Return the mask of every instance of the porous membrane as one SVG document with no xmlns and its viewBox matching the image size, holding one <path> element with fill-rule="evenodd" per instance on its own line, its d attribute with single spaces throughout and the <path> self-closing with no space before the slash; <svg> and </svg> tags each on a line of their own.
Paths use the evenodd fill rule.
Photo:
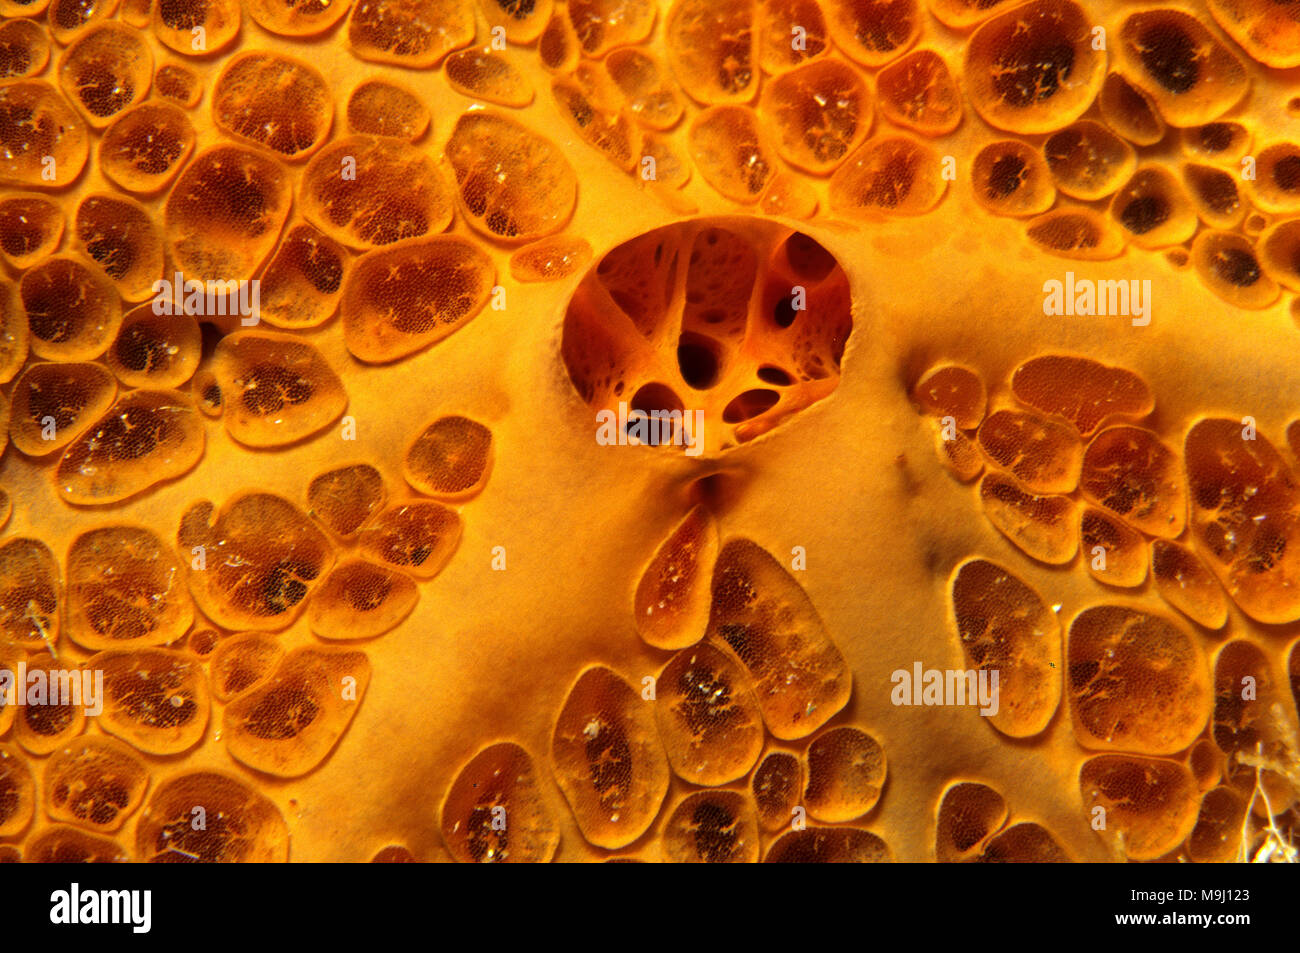
<svg viewBox="0 0 1300 953">
<path fill-rule="evenodd" d="M 188 13 L 62 4 L 0 26 L 0 355 L 4 537 L 0 539 L 0 662 L 103 668 L 108 699 L 97 720 L 61 706 L 0 714 L 0 849 L 33 860 L 314 860 L 1033 861 L 1232 857 L 1259 849 L 1261 813 L 1293 811 L 1300 610 L 1300 412 L 1295 354 L 1300 283 L 1300 153 L 1286 120 L 1299 26 L 1286 5 L 1220 0 L 1168 9 L 1119 3 L 805 0 L 311 3 L 211 1 L 203 13 L 208 49 L 193 51 Z M 264 328 L 242 326 L 238 314 L 167 324 L 147 309 L 158 277 L 262 283 Z M 894 704 L 894 674 L 961 659 L 973 671 L 1003 666 L 1000 711 Z M 599 443 L 596 414 L 623 401 L 640 410 L 705 411 L 699 450 Z M 1044 313 L 1045 283 L 1137 281 L 1145 313 Z M 197 798 L 236 818 L 195 838 L 184 822 Z M 1108 52 L 1090 45 L 1091 25 L 1107 28 Z"/>
</svg>

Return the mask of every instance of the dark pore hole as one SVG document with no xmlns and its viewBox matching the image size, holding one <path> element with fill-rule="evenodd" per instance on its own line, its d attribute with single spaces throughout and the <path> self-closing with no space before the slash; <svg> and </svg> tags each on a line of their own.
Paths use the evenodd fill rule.
<svg viewBox="0 0 1300 953">
<path fill-rule="evenodd" d="M 811 237 L 796 231 L 786 241 L 784 247 L 787 260 L 794 274 L 804 280 L 815 282 L 825 279 L 837 266 L 837 262 L 833 255 Z"/>
<path fill-rule="evenodd" d="M 779 328 L 787 328 L 791 326 L 797 316 L 797 312 L 793 305 L 792 297 L 788 295 L 783 295 L 776 300 L 773 309 L 773 319 Z"/>
<path fill-rule="evenodd" d="M 629 430 L 635 427 L 639 430 L 643 427 L 646 435 L 646 443 L 655 446 L 672 442 L 676 430 L 680 428 L 680 415 L 675 421 L 665 416 L 675 412 L 682 413 L 684 405 L 671 388 L 664 384 L 655 382 L 644 385 L 636 391 L 629 404 L 630 412 L 641 412 L 651 418 L 643 424 L 639 425 L 630 419 L 628 426 Z"/>
<path fill-rule="evenodd" d="M 758 416 L 774 406 L 780 399 L 779 392 L 765 389 L 753 389 L 742 393 L 735 398 L 725 407 L 722 415 L 724 422 L 732 424 L 741 422 Z"/>
<path fill-rule="evenodd" d="M 777 386 L 788 386 L 794 383 L 794 378 L 789 373 L 778 367 L 771 365 L 763 365 L 758 369 L 757 375 L 761 381 Z"/>
<path fill-rule="evenodd" d="M 691 387 L 698 390 L 708 389 L 718 381 L 721 363 L 718 345 L 712 340 L 701 335 L 687 332 L 680 337 L 677 352 L 678 365 L 684 380 Z"/>
</svg>

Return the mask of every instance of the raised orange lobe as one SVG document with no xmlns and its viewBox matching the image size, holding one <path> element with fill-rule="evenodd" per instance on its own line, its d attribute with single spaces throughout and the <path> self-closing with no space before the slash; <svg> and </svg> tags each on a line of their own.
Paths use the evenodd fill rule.
<svg viewBox="0 0 1300 953">
<path fill-rule="evenodd" d="M 1196 126 L 1216 120 L 1243 97 L 1251 84 L 1244 65 L 1234 52 L 1216 39 L 1207 27 L 1190 14 L 1176 9 L 1156 9 L 1130 14 L 1119 26 L 1116 53 L 1122 74 L 1150 96 L 1163 119 L 1175 127 Z"/>
<path fill-rule="evenodd" d="M 155 789 L 142 812 L 135 834 L 135 848 L 140 860 L 152 863 L 284 863 L 289 856 L 289 830 L 280 809 L 269 799 L 241 780 L 222 772 L 207 770 L 193 770 L 173 775 Z M 195 825 L 196 808 L 201 808 L 206 824 Z"/>
<path fill-rule="evenodd" d="M 63 187 L 74 181 L 84 168 L 88 153 L 88 135 L 85 123 L 52 85 L 44 80 L 21 80 L 0 85 L 0 187 Z"/>
<path fill-rule="evenodd" d="M 569 691 L 552 733 L 551 760 L 556 782 L 566 798 L 583 837 L 595 846 L 611 850 L 629 845 L 644 833 L 656 817 L 669 787 L 669 764 L 661 745 L 650 705 L 615 671 L 601 666 L 586 668 Z"/>
<path fill-rule="evenodd" d="M 0 255 L 15 269 L 21 271 L 50 255 L 58 246 L 63 234 L 65 223 L 63 210 L 55 200 L 38 194 L 15 194 L 0 199 Z"/>
<path fill-rule="evenodd" d="M 660 736 L 674 773 L 690 783 L 716 787 L 740 779 L 753 767 L 763 746 L 763 722 L 745 671 L 725 653 L 709 645 L 703 644 L 682 650 L 670 660 L 656 680 L 655 714 Z"/>
<path fill-rule="evenodd" d="M 151 194 L 165 188 L 182 168 L 194 148 L 195 132 L 189 120 L 179 108 L 167 102 L 151 101 L 122 112 L 104 132 L 99 149 L 100 168 L 113 183 L 129 192 Z"/>
<path fill-rule="evenodd" d="M 1185 453 L 1191 509 L 1191 532 L 1198 551 L 1238 606 L 1253 618 L 1266 623 L 1287 623 L 1300 618 L 1300 490 L 1293 472 L 1265 437 L 1234 419 L 1210 418 L 1197 422 L 1186 436 Z"/>
<path fill-rule="evenodd" d="M 349 135 L 324 148 L 304 170 L 300 192 L 304 216 L 333 239 L 355 249 L 369 249 L 444 231 L 454 215 L 451 187 L 425 152 L 398 138 Z"/>
<path fill-rule="evenodd" d="M 1010 410 L 999 410 L 988 417 L 979 428 L 978 437 L 980 448 L 992 464 L 1013 474 L 1026 490 L 1039 494 L 1070 493 L 1077 487 L 1082 464 L 1083 448 L 1076 432 L 1068 426 L 1033 414 Z"/>
<path fill-rule="evenodd" d="M 347 397 L 340 378 L 313 344 L 291 335 L 257 331 L 238 331 L 222 338 L 213 357 L 212 371 L 223 396 L 223 421 L 231 437 L 253 447 L 282 446 L 315 434 L 335 421 L 346 407 Z"/>
<path fill-rule="evenodd" d="M 1109 224 L 1103 216 L 1091 208 L 1061 206 L 1031 220 L 1026 227 L 1026 235 L 1030 242 L 1042 250 L 1064 258 L 1087 260 L 1103 260 L 1115 258 L 1124 250 L 1124 240 Z"/>
<path fill-rule="evenodd" d="M 65 501 L 85 505 L 102 505 L 126 499 L 157 484 L 179 477 L 194 467 L 204 453 L 205 437 L 202 423 L 188 397 L 176 390 L 138 390 L 127 393 L 66 448 L 53 473 L 56 490 Z"/>
<path fill-rule="evenodd" d="M 313 478 L 307 489 L 307 500 L 310 514 L 341 538 L 349 538 L 376 513 L 381 510 L 388 496 L 380 472 L 369 464 L 351 464 L 324 472 Z"/>
<path fill-rule="evenodd" d="M 416 239 L 372 251 L 357 259 L 345 279 L 341 301 L 344 340 L 351 355 L 369 363 L 386 363 L 411 355 L 450 335 L 473 319 L 486 304 L 495 280 L 495 265 L 479 246 L 458 235 Z"/>
<path fill-rule="evenodd" d="M 24 273 L 19 289 L 30 332 L 29 346 L 36 356 L 53 361 L 82 361 L 94 359 L 103 353 L 118 332 L 122 320 L 121 304 L 117 290 L 112 281 L 102 270 L 76 255 L 62 255 L 49 258 Z"/>
<path fill-rule="evenodd" d="M 764 859 L 764 863 L 893 863 L 893 854 L 886 842 L 878 836 L 868 831 L 851 827 L 810 827 L 787 832 L 771 845 Z"/>
<path fill-rule="evenodd" d="M 853 726 L 839 726 L 822 732 L 811 741 L 806 754 L 807 778 L 804 800 L 810 815 L 818 820 L 831 823 L 855 820 L 872 810 L 879 799 L 886 777 L 886 759 L 883 749 L 871 735 Z"/>
<path fill-rule="evenodd" d="M 183 63 L 173 62 L 159 64 L 154 79 L 154 92 L 159 96 L 189 109 L 197 105 L 203 90 L 203 83 L 197 72 Z M 152 0 L 142 0 L 148 2 L 152 7 Z"/>
<path fill-rule="evenodd" d="M 872 219 L 884 216 L 909 216 L 920 215 L 933 209 L 944 196 L 948 184 L 942 173 L 940 157 L 934 148 L 908 136 L 887 134 L 868 141 L 848 157 L 830 179 L 829 202 L 832 211 L 851 217 Z"/>
<path fill-rule="evenodd" d="M 174 388 L 183 385 L 194 375 L 202 349 L 201 332 L 197 321 L 190 315 L 156 315 L 151 305 L 145 304 L 126 314 L 115 341 L 104 355 L 104 360 L 121 383 L 128 387 Z"/>
<path fill-rule="evenodd" d="M 494 104 L 515 108 L 527 106 L 533 99 L 532 87 L 521 71 L 508 59 L 489 49 L 464 50 L 450 55 L 444 65 L 444 72 L 451 87 L 462 94 Z"/>
<path fill-rule="evenodd" d="M 418 140 L 429 128 L 431 121 L 428 108 L 414 92 L 407 87 L 385 79 L 370 78 L 357 85 L 346 102 L 346 124 L 352 133 L 376 136 L 391 136 L 413 141 Z"/>
<path fill-rule="evenodd" d="M 1227 623 L 1229 607 L 1227 598 L 1218 582 L 1203 561 L 1189 548 L 1171 540 L 1156 539 L 1151 546 L 1152 578 L 1161 597 L 1172 606 L 1200 625 L 1213 630 L 1221 629 Z"/>
<path fill-rule="evenodd" d="M 1062 193 L 1086 201 L 1097 200 L 1113 193 L 1131 174 L 1136 166 L 1136 155 L 1131 146 L 1100 123 L 1090 120 L 1081 120 L 1050 136 L 1043 145 L 1043 153 L 1054 181 Z"/>
<path fill-rule="evenodd" d="M 677 0 L 667 15 L 665 38 L 669 61 L 680 85 L 694 100 L 705 105 L 720 103 L 743 103 L 751 101 L 758 89 L 759 75 L 757 60 L 757 5 L 754 0 Z"/>
<path fill-rule="evenodd" d="M 187 56 L 202 57 L 222 50 L 233 41 L 240 32 L 241 8 L 239 0 L 155 0 L 151 21 L 153 32 L 166 47 Z"/>
<path fill-rule="evenodd" d="M 635 619 L 640 636 L 649 644 L 661 649 L 675 649 L 694 644 L 702 637 L 707 623 L 709 600 L 708 579 L 718 551 L 716 523 L 705 509 L 696 506 L 675 528 L 659 547 L 638 583 L 635 601 Z"/>
<path fill-rule="evenodd" d="M 220 701 L 227 702 L 244 692 L 263 683 L 277 668 L 285 653 L 275 637 L 264 633 L 251 632 L 237 635 L 222 641 L 211 655 L 209 662 L 212 694 Z"/>
<path fill-rule="evenodd" d="M 350 4 L 345 0 L 246 0 L 247 12 L 258 24 L 270 32 L 281 36 L 294 37 L 314 36 L 323 33 L 339 21 L 347 14 Z"/>
<path fill-rule="evenodd" d="M 972 182 L 976 199 L 983 207 L 996 214 L 1014 216 L 1037 215 L 1044 212 L 1056 201 L 1056 190 L 1048 164 L 1038 152 L 1019 140 L 1002 140 L 988 144 L 977 153 L 972 166 Z"/>
<path fill-rule="evenodd" d="M 1109 510 L 1133 527 L 1150 535 L 1173 539 L 1180 535 L 1186 522 L 1187 490 L 1177 454 L 1148 430 L 1126 425 L 1108 428 L 1093 438 L 1084 454 L 1081 487 L 1084 496 Z"/>
<path fill-rule="evenodd" d="M 1084 610 L 1071 622 L 1066 651 L 1069 676 L 1069 698 L 1075 736 L 1084 747 L 1158 755 L 1174 754 L 1188 747 L 1202 731 L 1210 714 L 1211 694 L 1208 666 L 1198 641 L 1183 628 L 1162 617 L 1124 607 L 1103 605 Z M 1158 706 L 1149 704 L 1152 696 L 1162 699 Z"/>
<path fill-rule="evenodd" d="M 104 672 L 103 711 L 96 720 L 103 730 L 147 754 L 173 755 L 192 748 L 202 739 L 209 717 L 209 695 L 206 676 L 199 660 L 183 652 L 156 648 L 116 649 L 100 652 L 86 663 L 87 670 Z"/>
<path fill-rule="evenodd" d="M 1098 807 L 1105 811 L 1106 825 L 1103 836 L 1114 841 L 1116 849 L 1132 860 L 1153 860 L 1173 850 L 1192 832 L 1198 815 L 1199 795 L 1195 780 L 1186 767 L 1176 762 L 1119 755 L 1103 755 L 1085 762 L 1080 772 L 1080 782 L 1085 810 L 1093 817 Z"/>
<path fill-rule="evenodd" d="M 1157 109 L 1151 96 L 1143 89 L 1133 85 L 1122 73 L 1112 72 L 1106 78 L 1097 101 L 1101 115 L 1107 125 L 1125 139 L 1139 146 L 1150 146 L 1156 144 L 1164 137 L 1167 126 Z"/>
<path fill-rule="evenodd" d="M 291 198 L 291 185 L 284 168 L 267 154 L 240 146 L 219 144 L 194 157 L 175 184 L 164 205 L 164 228 L 172 258 L 187 280 L 227 282 L 251 278 L 273 248 L 287 216 Z"/>
<path fill-rule="evenodd" d="M 31 770 L 18 750 L 9 745 L 0 744 L 0 836 L 7 839 L 21 834 L 29 825 L 34 815 L 36 791 Z"/>
<path fill-rule="evenodd" d="M 803 767 L 801 759 L 793 753 L 773 749 L 766 754 L 752 775 L 750 787 L 756 804 L 759 824 L 768 833 L 782 829 L 791 823 L 795 810 L 803 796 Z"/>
<path fill-rule="evenodd" d="M 410 485 L 420 493 L 446 500 L 461 501 L 477 495 L 486 483 L 492 460 L 492 432 L 482 424 L 465 417 L 450 415 L 439 418 L 417 434 L 407 448 L 403 461 L 403 474 Z"/>
<path fill-rule="evenodd" d="M 154 294 L 155 284 L 162 275 L 164 259 L 164 245 L 162 237 L 149 211 L 132 199 L 104 193 L 87 195 L 78 205 L 73 224 L 73 245 L 77 251 L 96 263 L 113 282 L 124 299 L 133 302 L 142 301 Z"/>
<path fill-rule="evenodd" d="M 1109 208 L 1109 215 L 1135 245 L 1145 248 L 1157 248 L 1181 244 L 1191 238 L 1197 227 L 1197 218 L 1194 206 L 1173 174 L 1160 166 L 1150 165 L 1139 169 L 1114 195 Z"/>
<path fill-rule="evenodd" d="M 832 643 L 815 608 L 795 579 L 767 552 L 748 539 L 732 539 L 721 550 L 713 573 L 712 600 L 707 636 L 718 647 L 725 646 L 745 668 L 753 684 L 768 732 L 782 741 L 805 737 L 817 730 L 846 704 L 850 691 L 850 674 L 840 650 Z"/>
<path fill-rule="evenodd" d="M 662 840 L 665 861 L 672 863 L 756 863 L 759 855 L 758 827 L 754 805 L 745 794 L 735 791 L 703 791 L 688 795 L 671 811 Z"/>
<path fill-rule="evenodd" d="M 961 93 L 957 82 L 944 58 L 932 50 L 924 49 L 909 53 L 881 70 L 877 82 L 877 93 L 882 113 L 894 123 L 931 137 L 944 136 L 956 129 L 962 118 Z"/>
<path fill-rule="evenodd" d="M 458 547 L 462 531 L 462 522 L 457 512 L 437 502 L 420 500 L 394 502 L 359 531 L 358 544 L 362 553 L 374 560 L 422 580 L 432 579 L 443 569 Z"/>
<path fill-rule="evenodd" d="M 761 113 L 775 128 L 775 143 L 782 157 L 798 168 L 816 175 L 827 175 L 864 141 L 872 123 L 873 101 L 864 81 L 854 69 L 839 60 L 823 59 L 794 68 L 771 80 L 764 89 L 760 107 Z"/>
<path fill-rule="evenodd" d="M 455 859 L 465 863 L 546 863 L 552 859 L 560 841 L 559 827 L 543 792 L 533 759 L 522 747 L 509 741 L 488 746 L 476 754 L 460 771 L 447 793 L 440 810 L 442 838 Z"/>
<path fill-rule="evenodd" d="M 893 59 L 914 43 L 920 34 L 922 17 L 919 3 L 914 0 L 826 0 L 827 14 L 832 34 L 841 50 L 858 63 L 869 68 L 879 67 Z"/>
<path fill-rule="evenodd" d="M 267 492 L 244 492 L 229 499 L 218 514 L 210 502 L 195 503 L 182 517 L 178 538 L 180 551 L 202 559 L 203 570 L 191 572 L 189 586 L 203 614 L 224 628 L 278 631 L 290 625 L 300 614 L 310 593 L 315 590 L 334 561 L 334 550 L 325 534 L 288 500 Z"/>
<path fill-rule="evenodd" d="M 82 864 L 87 863 L 125 863 L 131 859 L 126 849 L 115 841 L 65 825 L 54 825 L 44 829 L 25 844 L 24 861 L 30 863 Z"/>
<path fill-rule="evenodd" d="M 628 111 L 642 125 L 651 129 L 661 130 L 671 128 L 683 114 L 683 101 L 675 85 L 659 61 L 643 50 L 633 47 L 627 47 L 613 51 L 604 61 L 606 71 L 625 99 Z"/>
<path fill-rule="evenodd" d="M 337 565 L 329 574 L 309 605 L 308 622 L 312 631 L 323 639 L 346 640 L 371 638 L 392 630 L 411 613 L 419 599 L 419 588 L 409 577 L 399 572 L 362 559 L 351 559 Z"/>
<path fill-rule="evenodd" d="M 474 40 L 475 27 L 473 5 L 462 0 L 355 0 L 347 27 L 349 44 L 354 55 L 360 59 L 378 63 L 390 63 L 412 68 L 427 68 L 435 66 L 449 53 L 470 44 Z"/>
<path fill-rule="evenodd" d="M 965 561 L 952 576 L 950 595 L 953 617 L 966 661 L 978 672 L 987 672 L 990 686 L 993 672 L 998 673 L 996 711 L 990 709 L 986 716 L 993 727 L 1011 737 L 1031 737 L 1042 731 L 1055 713 L 1061 695 L 1061 640 L 1059 623 L 1040 595 L 1012 572 L 991 561 L 977 558 Z M 977 680 L 963 674 L 954 688 L 962 692 L 968 705 L 978 703 Z"/>
<path fill-rule="evenodd" d="M 59 564 L 47 545 L 38 539 L 16 536 L 0 544 L 0 644 L 31 652 L 47 652 L 54 656 L 61 629 L 62 582 Z"/>
<path fill-rule="evenodd" d="M 260 295 L 260 315 L 267 323 L 279 328 L 294 329 L 318 326 L 331 318 L 338 308 L 344 277 L 350 264 L 350 256 L 344 247 L 309 224 L 301 223 L 290 228 L 261 276 Z"/>
<path fill-rule="evenodd" d="M 288 653 L 268 680 L 235 696 L 226 708 L 223 720 L 223 738 L 231 756 L 249 768 L 278 777 L 298 777 L 314 769 L 328 757 L 350 724 L 363 699 L 370 675 L 370 664 L 364 652 L 339 648 L 307 647 Z"/>
<path fill-rule="evenodd" d="M 1146 541 L 1142 535 L 1109 511 L 1094 506 L 1084 506 L 1081 516 L 1081 552 L 1090 574 L 1100 582 L 1125 588 L 1139 587 L 1147 579 L 1148 563 L 1146 552 Z"/>
<path fill-rule="evenodd" d="M 51 819 L 82 826 L 101 833 L 114 833 L 142 804 L 150 773 L 143 761 L 125 745 L 111 738 L 88 736 L 77 740 L 53 754 L 46 766 L 44 779 L 45 809 Z"/>
<path fill-rule="evenodd" d="M 1036 494 L 1029 491 L 1011 477 L 990 471 L 980 482 L 979 493 L 982 508 L 989 521 L 1015 545 L 1030 557 L 1051 565 L 1063 565 L 1073 560 L 1078 551 L 1079 539 L 1079 516 L 1077 507 L 1070 497 L 1056 494 Z"/>
<path fill-rule="evenodd" d="M 227 62 L 215 83 L 212 93 L 213 118 L 217 127 L 233 138 L 266 149 L 290 160 L 303 159 L 321 145 L 330 131 L 333 115 L 333 98 L 323 75 L 308 63 L 268 51 L 252 51 L 238 55 Z"/>
<path fill-rule="evenodd" d="M 123 111 L 145 99 L 153 79 L 153 55 L 148 44 L 137 30 L 118 23 L 109 22 L 96 25 L 80 33 L 60 58 L 58 69 L 59 80 L 65 94 L 93 128 L 102 128 Z"/>
<path fill-rule="evenodd" d="M 62 449 L 102 415 L 112 404 L 117 392 L 116 380 L 98 364 L 86 362 L 34 363 L 29 365 L 13 386 L 10 437 L 18 451 L 30 456 L 43 456 Z"/>
<path fill-rule="evenodd" d="M 1008 815 L 1005 799 L 993 788 L 977 782 L 960 782 L 950 785 L 944 792 L 937 811 L 936 830 L 936 859 L 941 863 L 967 862 L 979 859 L 988 841 L 1004 824 Z"/>
<path fill-rule="evenodd" d="M 510 269 L 512 277 L 519 282 L 538 282 L 563 280 L 583 270 L 590 264 L 593 253 L 590 243 L 585 239 L 575 236 L 559 235 L 537 241 L 517 250 L 510 258 Z"/>
<path fill-rule="evenodd" d="M 193 622 L 193 603 L 186 587 L 187 569 L 170 547 L 150 529 L 126 525 L 113 525 L 81 533 L 73 541 L 67 556 L 67 632 L 72 641 L 89 650 L 165 645 L 179 639 Z"/>
<path fill-rule="evenodd" d="M 459 118 L 444 153 L 454 172 L 459 190 L 460 206 L 472 227 L 488 237 L 513 243 L 531 241 L 559 230 L 570 220 L 576 200 L 577 178 L 573 168 L 551 141 L 506 117 L 487 112 L 466 113 Z"/>
<path fill-rule="evenodd" d="M 10 20 L 0 25 L 0 79 L 14 79 L 37 75 L 42 72 L 49 59 L 51 46 L 49 36 L 37 23 L 31 20 Z"/>
<path fill-rule="evenodd" d="M 968 95 L 977 112 L 994 127 L 1019 134 L 1032 134 L 1056 131 L 1079 118 L 1099 93 L 1105 73 L 1106 54 L 1093 48 L 1091 18 L 1082 7 L 1068 0 L 1034 0 L 993 16 L 976 30 L 967 45 L 964 72 Z"/>
<path fill-rule="evenodd" d="M 1148 384 L 1134 372 L 1106 365 L 1088 358 L 1064 355 L 1047 355 L 1031 359 L 1017 367 L 1012 377 L 1011 388 L 1016 400 L 1047 415 L 1059 416 L 1072 423 L 1085 439 L 1095 432 L 1099 425 L 1113 416 L 1140 418 L 1150 413 L 1155 404 Z"/>
</svg>

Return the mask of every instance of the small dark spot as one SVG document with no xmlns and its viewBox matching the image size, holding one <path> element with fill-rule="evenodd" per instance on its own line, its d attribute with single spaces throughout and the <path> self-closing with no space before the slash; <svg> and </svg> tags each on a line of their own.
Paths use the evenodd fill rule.
<svg viewBox="0 0 1300 953">
<path fill-rule="evenodd" d="M 794 383 L 792 376 L 780 368 L 772 365 L 763 365 L 757 370 L 757 375 L 763 382 L 779 386 L 788 386 Z"/>
<path fill-rule="evenodd" d="M 1216 253 L 1213 260 L 1213 268 L 1220 278 L 1238 287 L 1249 287 L 1261 278 L 1261 269 L 1255 257 L 1247 251 L 1236 248 L 1225 248 Z"/>
<path fill-rule="evenodd" d="M 773 308 L 773 319 L 779 328 L 787 328 L 791 326 L 797 316 L 797 312 L 790 297 L 784 295 L 777 299 Z"/>
<path fill-rule="evenodd" d="M 1286 191 L 1295 191 L 1300 190 L 1300 155 L 1293 154 L 1283 158 L 1276 163 L 1273 168 L 1273 178 L 1278 187 Z"/>
<path fill-rule="evenodd" d="M 1168 220 L 1170 212 L 1167 202 L 1161 197 L 1148 195 L 1134 199 L 1125 206 L 1120 215 L 1121 223 L 1132 233 L 1141 235 L 1151 231 Z"/>
<path fill-rule="evenodd" d="M 1211 123 L 1201 127 L 1198 134 L 1202 149 L 1207 152 L 1216 153 L 1227 150 L 1231 145 L 1234 139 L 1232 126 L 1226 123 Z"/>
<path fill-rule="evenodd" d="M 1177 94 L 1186 93 L 1195 86 L 1199 78 L 1199 55 L 1194 42 L 1182 28 L 1175 23 L 1165 22 L 1148 27 L 1136 41 L 1142 63 L 1148 72 L 1168 91 Z"/>
<path fill-rule="evenodd" d="M 1000 157 L 993 163 L 985 188 L 988 199 L 1004 199 L 1014 193 L 1024 181 L 1027 171 L 1026 164 L 1019 156 L 1008 154 Z"/>
<path fill-rule="evenodd" d="M 697 335 L 683 334 L 679 341 L 677 352 L 678 365 L 684 380 L 690 387 L 700 390 L 709 388 L 717 381 L 720 369 L 720 361 L 717 349 L 709 339 Z"/>
</svg>

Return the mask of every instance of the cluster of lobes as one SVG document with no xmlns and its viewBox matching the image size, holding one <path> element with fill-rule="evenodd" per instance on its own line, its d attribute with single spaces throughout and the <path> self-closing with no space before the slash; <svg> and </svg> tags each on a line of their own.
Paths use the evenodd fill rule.
<svg viewBox="0 0 1300 953">
<path fill-rule="evenodd" d="M 639 632 L 647 644 L 670 655 L 655 675 L 636 679 L 598 664 L 578 672 L 555 716 L 547 764 L 582 837 L 612 862 L 736 863 L 769 862 L 889 862 L 894 853 L 881 837 L 859 825 L 874 812 L 887 782 L 885 750 L 869 732 L 851 724 L 828 725 L 850 702 L 851 672 L 804 590 L 773 556 L 743 536 L 720 542 L 715 521 L 703 507 L 694 507 L 671 532 L 644 566 L 633 608 Z M 557 811 L 534 757 L 515 742 L 501 741 L 484 747 L 461 768 L 444 798 L 440 815 L 443 840 L 454 858 L 463 862 L 545 862 L 554 856 L 561 837 Z"/>
<path fill-rule="evenodd" d="M 834 256 L 808 235 L 759 218 L 694 219 L 647 232 L 610 250 L 589 271 L 570 299 L 564 323 L 561 351 L 569 376 L 581 398 L 591 407 L 616 413 L 620 406 L 649 415 L 672 415 L 678 429 L 696 425 L 681 420 L 702 411 L 704 451 L 714 451 L 745 443 L 833 392 L 838 383 L 842 355 L 853 326 L 848 277 Z M 685 447 L 691 434 L 659 429 L 645 441 Z"/>
<path fill-rule="evenodd" d="M 958 481 L 969 483 L 989 523 L 1031 561 L 1051 566 L 1079 567 L 1119 598 L 1081 608 L 1064 627 L 1044 597 L 1009 565 L 976 556 L 955 568 L 949 590 L 953 622 L 969 667 L 1000 672 L 1000 711 L 988 719 L 994 729 L 1015 739 L 1043 733 L 1065 696 L 1075 739 L 1092 754 L 1078 769 L 1082 804 L 1117 856 L 1140 860 L 1180 857 L 1200 862 L 1252 857 L 1264 848 L 1271 817 L 1290 817 L 1300 795 L 1292 778 L 1300 692 L 1300 642 L 1233 620 L 1233 606 L 1252 622 L 1283 627 L 1300 618 L 1300 422 L 1288 427 L 1289 459 L 1248 418 L 1199 418 L 1188 427 L 1179 446 L 1143 422 L 1155 409 L 1150 387 L 1133 371 L 1066 354 L 1046 354 L 1019 364 L 1006 386 L 990 392 L 978 372 L 956 363 L 932 367 L 912 386 L 912 400 L 933 426 L 939 460 Z M 1007 808 L 997 790 L 964 781 L 946 791 L 939 813 L 938 857 L 959 860 L 988 859 L 1005 848 Z M 1028 826 L 1015 836 L 1049 859 L 1048 833 Z"/>
<path fill-rule="evenodd" d="M 250 862 L 287 860 L 289 831 L 284 816 L 250 777 L 204 770 L 162 768 L 152 759 L 185 755 L 214 733 L 236 764 L 264 776 L 295 778 L 318 768 L 336 748 L 364 699 L 372 670 L 366 650 L 351 643 L 388 633 L 415 609 L 420 581 L 435 578 L 458 548 L 461 520 L 455 505 L 474 498 L 487 482 L 493 457 L 491 430 L 470 418 L 445 415 L 414 431 L 398 464 L 407 490 L 390 492 L 390 480 L 366 462 L 336 466 L 309 479 L 301 502 L 258 490 L 238 493 L 219 506 L 200 500 L 182 515 L 174 542 L 143 526 L 113 523 L 76 534 L 63 560 L 36 538 L 16 537 L 0 542 L 0 668 L 15 672 L 20 662 L 54 680 L 56 671 L 103 673 L 103 709 L 92 715 L 80 704 L 0 706 L 0 839 L 28 861 Z M 59 413 L 112 403 L 117 384 L 99 364 L 36 364 L 25 374 L 27 403 L 46 401 Z M 283 632 L 304 614 L 315 640 L 295 648 L 282 645 Z M 40 368 L 77 368 L 77 375 L 48 377 Z M 201 808 L 207 826 L 191 823 Z"/>
</svg>

